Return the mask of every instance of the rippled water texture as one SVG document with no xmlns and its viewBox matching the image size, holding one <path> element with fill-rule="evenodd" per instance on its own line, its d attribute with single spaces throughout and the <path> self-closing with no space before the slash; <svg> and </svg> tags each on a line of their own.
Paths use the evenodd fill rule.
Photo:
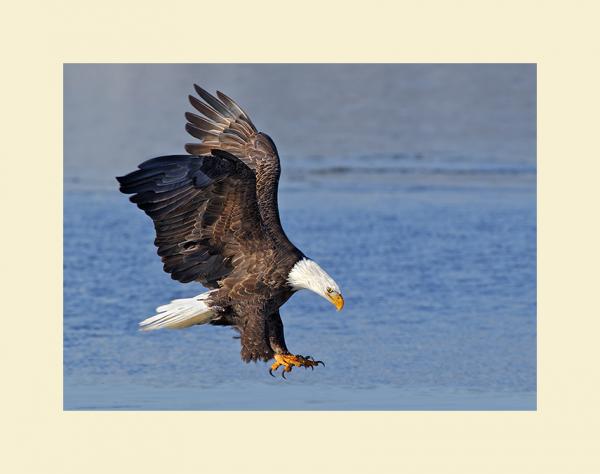
<svg viewBox="0 0 600 474">
<path fill-rule="evenodd" d="M 114 66 L 70 65 L 65 67 L 64 321 L 64 409 L 323 409 L 536 409 L 536 232 L 535 67 L 527 65 L 403 66 L 234 66 Z M 343 289 L 347 305 L 340 314 L 315 294 L 298 293 L 281 309 L 289 348 L 297 353 L 314 355 L 328 364 L 313 371 L 294 370 L 287 381 L 269 377 L 266 364 L 243 364 L 239 357 L 239 342 L 229 328 L 201 326 L 182 331 L 137 332 L 137 322 L 171 299 L 202 293 L 200 285 L 172 282 L 155 253 L 152 222 L 118 191 L 113 177 L 130 171 L 137 163 L 156 155 L 182 153 L 185 98 L 193 81 L 232 95 L 277 142 L 284 166 L 279 198 L 283 224 L 292 241 L 330 272 Z"/>
</svg>

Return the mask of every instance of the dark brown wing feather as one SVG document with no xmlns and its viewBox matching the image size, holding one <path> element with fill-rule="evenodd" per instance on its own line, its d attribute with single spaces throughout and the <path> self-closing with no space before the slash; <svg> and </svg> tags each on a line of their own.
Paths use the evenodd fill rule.
<svg viewBox="0 0 600 474">
<path fill-rule="evenodd" d="M 192 136 L 200 140 L 200 143 L 190 143 L 185 146 L 187 152 L 194 155 L 204 155 L 209 154 L 215 149 L 223 150 L 231 153 L 240 159 L 251 169 L 256 172 L 259 160 L 278 161 L 277 149 L 268 136 L 259 132 L 243 109 L 230 98 L 223 93 L 218 91 L 215 97 L 197 85 L 194 85 L 196 91 L 204 102 L 193 96 L 189 96 L 190 103 L 203 117 L 190 112 L 186 113 L 187 122 L 186 129 Z"/>
<path fill-rule="evenodd" d="M 189 97 L 192 106 L 204 116 L 186 112 L 187 121 L 186 129 L 193 136 L 199 139 L 200 143 L 186 145 L 186 149 L 189 153 L 198 155 L 209 154 L 216 150 L 223 150 L 233 154 L 248 166 L 256 174 L 257 197 L 259 213 L 267 231 L 279 249 L 294 254 L 297 259 L 303 255 L 287 238 L 280 222 L 277 196 L 280 173 L 280 160 L 275 145 L 268 135 L 258 131 L 244 110 L 229 97 L 218 90 L 216 98 L 197 85 L 193 85 L 201 100 L 193 96 Z"/>
<path fill-rule="evenodd" d="M 198 281 L 210 288 L 218 288 L 218 281 L 229 275 L 235 266 L 233 262 L 235 256 L 253 254 L 268 245 L 257 206 L 255 174 L 234 156 L 216 150 L 212 156 L 166 156 L 153 159 L 140 164 L 138 170 L 118 179 L 123 193 L 134 195 L 129 199 L 149 215 L 154 222 L 156 233 L 155 243 L 164 265 L 164 270 L 171 274 L 172 278 L 182 282 Z"/>
</svg>

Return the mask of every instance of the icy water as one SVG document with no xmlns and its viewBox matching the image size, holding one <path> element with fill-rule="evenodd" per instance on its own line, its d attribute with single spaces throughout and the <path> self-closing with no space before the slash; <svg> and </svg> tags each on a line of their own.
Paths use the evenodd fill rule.
<svg viewBox="0 0 600 474">
<path fill-rule="evenodd" d="M 523 92 L 523 103 L 505 91 L 506 100 L 483 107 L 497 115 L 486 143 L 446 137 L 443 150 L 435 150 L 435 139 L 405 146 L 395 135 L 378 147 L 357 149 L 357 136 L 347 137 L 353 146 L 338 154 L 313 155 L 281 131 L 283 140 L 293 152 L 286 154 L 274 132 L 284 162 L 279 202 L 283 224 L 291 240 L 309 256 L 318 261 L 340 284 L 347 304 L 340 314 L 324 300 L 306 291 L 295 295 L 281 310 L 289 349 L 296 353 L 313 355 L 327 364 L 312 371 L 295 369 L 286 380 L 270 377 L 265 363 L 243 364 L 239 357 L 239 342 L 230 328 L 200 326 L 182 331 L 137 332 L 137 323 L 164 302 L 204 292 L 200 284 L 181 284 L 170 280 L 154 250 L 152 221 L 121 195 L 112 179 L 148 156 L 117 141 L 101 140 L 79 159 L 85 115 L 90 113 L 78 91 L 90 88 L 94 95 L 112 84 L 101 74 L 95 84 L 85 66 L 75 66 L 65 77 L 64 321 L 64 408 L 79 410 L 404 410 L 530 410 L 536 408 L 536 173 L 531 136 L 512 128 L 531 107 L 530 89 Z M 527 71 L 494 74 L 497 90 L 520 91 L 514 84 Z M 157 152 L 181 152 L 160 138 L 172 134 L 167 121 L 152 147 Z M 131 109 L 114 98 L 97 106 L 105 113 Z M 99 129 L 96 135 L 108 137 L 113 123 L 93 120 L 86 126 Z M 419 87 L 433 89 L 448 78 L 438 73 L 429 82 L 422 80 Z M 192 82 L 198 71 L 183 70 L 173 76 L 180 82 Z M 412 88 L 404 99 L 414 111 L 421 105 Z M 448 100 L 467 102 L 473 91 L 459 99 L 448 92 Z M 489 151 L 504 140 L 512 142 L 494 154 Z M 406 89 L 406 71 L 401 69 L 397 74 Z M 78 87 L 77 76 L 86 78 L 86 87 Z M 381 103 L 390 108 L 389 95 Z"/>
</svg>

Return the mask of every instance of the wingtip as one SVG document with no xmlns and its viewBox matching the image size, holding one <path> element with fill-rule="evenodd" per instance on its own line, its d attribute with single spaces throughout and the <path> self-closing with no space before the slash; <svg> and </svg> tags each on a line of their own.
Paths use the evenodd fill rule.
<svg viewBox="0 0 600 474">
<path fill-rule="evenodd" d="M 116 177 L 117 182 L 118 180 L 119 186 L 119 192 L 123 193 L 124 194 L 131 194 L 130 190 L 128 189 L 129 179 L 129 175 L 125 175 L 127 176 L 122 176 Z"/>
<path fill-rule="evenodd" d="M 226 101 L 235 102 L 231 98 L 221 91 L 217 90 L 216 93 L 217 97 L 223 102 L 228 102 Z"/>
<path fill-rule="evenodd" d="M 198 85 L 199 84 L 194 83 L 193 86 L 195 91 L 201 96 L 205 94 L 211 95 L 207 92 L 207 91 Z"/>
</svg>

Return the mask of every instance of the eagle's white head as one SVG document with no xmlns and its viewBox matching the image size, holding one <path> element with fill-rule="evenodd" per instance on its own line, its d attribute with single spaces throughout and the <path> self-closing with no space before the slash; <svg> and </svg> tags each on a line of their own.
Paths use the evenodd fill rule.
<svg viewBox="0 0 600 474">
<path fill-rule="evenodd" d="M 307 258 L 304 258 L 295 264 L 288 276 L 288 282 L 294 290 L 307 289 L 321 296 L 334 305 L 339 312 L 344 307 L 344 301 L 339 287 L 332 277 L 325 272 L 316 262 Z"/>
</svg>

